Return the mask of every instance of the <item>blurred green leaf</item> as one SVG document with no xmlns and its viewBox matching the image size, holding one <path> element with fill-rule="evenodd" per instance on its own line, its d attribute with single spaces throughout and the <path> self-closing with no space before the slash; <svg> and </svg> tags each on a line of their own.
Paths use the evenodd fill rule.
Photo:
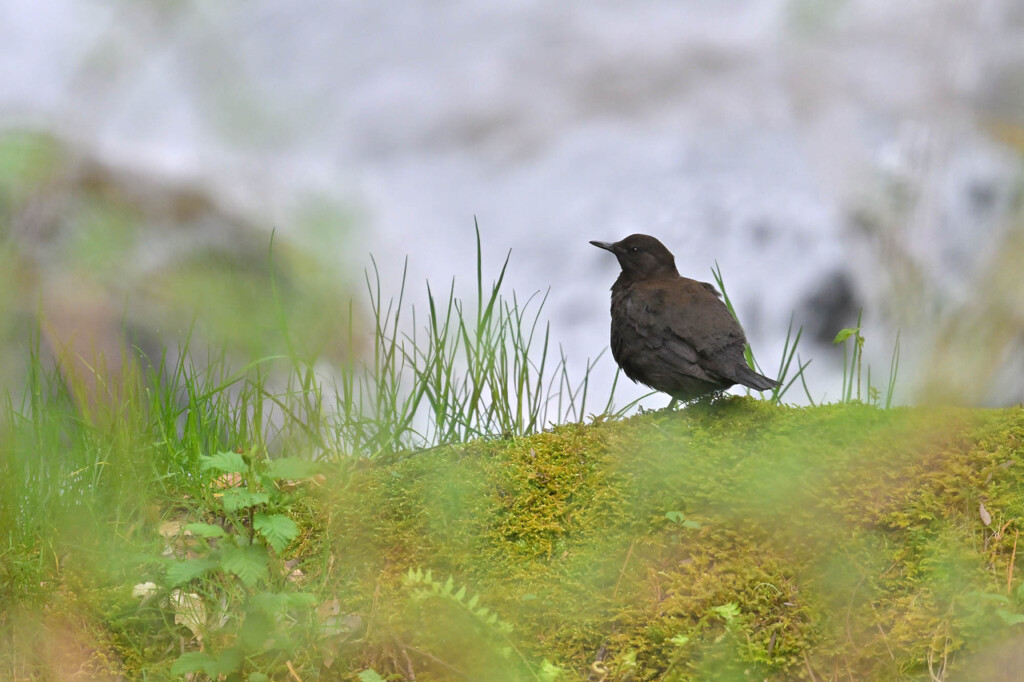
<svg viewBox="0 0 1024 682">
<path fill-rule="evenodd" d="M 833 343 L 837 345 L 844 342 L 850 337 L 859 332 L 860 328 L 845 328 L 839 331 Z"/>
<path fill-rule="evenodd" d="M 201 456 L 199 461 L 201 470 L 213 469 L 219 471 L 227 473 L 238 473 L 247 471 L 248 467 L 244 459 L 240 453 L 229 451 L 222 451 L 208 456 Z"/>
<path fill-rule="evenodd" d="M 221 497 L 223 506 L 226 511 L 231 512 L 268 503 L 270 498 L 268 493 L 262 492 L 253 492 L 242 488 L 225 490 Z"/>
<path fill-rule="evenodd" d="M 311 461 L 298 458 L 289 457 L 271 460 L 267 464 L 265 471 L 265 475 L 272 479 L 305 479 L 317 473 L 319 466 L 317 463 Z"/>
<path fill-rule="evenodd" d="M 172 562 L 167 569 L 166 576 L 169 587 L 176 587 L 199 577 L 208 571 L 217 567 L 218 563 L 215 559 L 203 557 L 203 558 Z"/>
<path fill-rule="evenodd" d="M 189 523 L 184 526 L 184 529 L 190 531 L 197 536 L 209 538 L 224 537 L 228 534 L 222 527 L 216 525 L 203 523 Z"/>
</svg>

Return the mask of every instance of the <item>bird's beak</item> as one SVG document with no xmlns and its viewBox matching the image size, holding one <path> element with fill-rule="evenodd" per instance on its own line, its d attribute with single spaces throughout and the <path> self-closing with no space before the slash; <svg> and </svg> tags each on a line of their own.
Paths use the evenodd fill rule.
<svg viewBox="0 0 1024 682">
<path fill-rule="evenodd" d="M 613 243 L 597 241 L 590 241 L 591 244 L 597 247 L 614 253 L 614 245 Z"/>
</svg>

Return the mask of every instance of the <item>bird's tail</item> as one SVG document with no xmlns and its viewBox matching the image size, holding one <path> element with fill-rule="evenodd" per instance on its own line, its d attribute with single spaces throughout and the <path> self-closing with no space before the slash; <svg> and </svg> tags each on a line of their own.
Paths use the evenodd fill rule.
<svg viewBox="0 0 1024 682">
<path fill-rule="evenodd" d="M 748 387 L 759 391 L 770 390 L 778 386 L 778 382 L 756 372 L 745 365 L 742 365 L 737 373 L 738 382 Z"/>
</svg>

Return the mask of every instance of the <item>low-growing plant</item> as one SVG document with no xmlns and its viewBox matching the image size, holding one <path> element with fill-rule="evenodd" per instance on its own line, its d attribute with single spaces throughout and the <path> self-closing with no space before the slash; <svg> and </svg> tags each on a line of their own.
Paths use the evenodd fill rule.
<svg viewBox="0 0 1024 682">
<path fill-rule="evenodd" d="M 865 339 L 861 332 L 863 311 L 859 311 L 856 326 L 851 328 L 844 328 L 838 332 L 833 344 L 843 346 L 843 384 L 841 394 L 841 403 L 860 402 L 865 398 L 868 403 L 878 406 L 882 404 L 881 390 L 871 382 L 871 367 L 867 366 L 866 389 L 862 394 L 863 354 Z M 892 404 L 899 364 L 899 335 L 897 335 L 890 363 L 890 370 L 886 388 L 884 407 L 888 409 Z"/>
<path fill-rule="evenodd" d="M 486 607 L 479 605 L 479 595 L 468 596 L 466 586 L 457 586 L 451 576 L 444 582 L 434 578 L 431 570 L 423 570 L 419 568 L 410 568 L 403 579 L 403 584 L 414 601 L 419 602 L 430 599 L 438 599 L 469 616 L 485 634 L 483 640 L 488 641 L 500 657 L 511 664 L 512 659 L 518 659 L 518 662 L 534 680 L 541 682 L 554 682 L 562 673 L 559 667 L 545 659 L 539 662 L 531 661 L 518 649 L 509 637 L 514 628 L 510 623 L 499 618 L 498 614 Z"/>
<path fill-rule="evenodd" d="M 200 458 L 200 471 L 218 474 L 203 487 L 210 492 L 202 507 L 213 517 L 182 525 L 182 531 L 200 540 L 188 549 L 193 556 L 172 561 L 167 568 L 164 587 L 170 590 L 177 621 L 184 620 L 196 636 L 207 643 L 203 650 L 183 653 L 170 668 L 173 675 L 201 672 L 213 678 L 246 674 L 248 679 L 264 679 L 280 661 L 275 658 L 290 654 L 307 639 L 302 627 L 310 625 L 310 615 L 318 600 L 312 593 L 290 589 L 283 554 L 290 543 L 299 535 L 299 529 L 288 513 L 289 501 L 280 484 L 284 480 L 305 479 L 316 473 L 317 465 L 307 460 L 287 458 L 268 460 L 227 450 Z M 198 592 L 188 592 L 195 583 L 203 585 Z"/>
</svg>

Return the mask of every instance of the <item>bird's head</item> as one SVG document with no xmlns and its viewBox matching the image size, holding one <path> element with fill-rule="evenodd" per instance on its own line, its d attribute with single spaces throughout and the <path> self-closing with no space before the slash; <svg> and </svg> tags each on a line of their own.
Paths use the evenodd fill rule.
<svg viewBox="0 0 1024 682">
<path fill-rule="evenodd" d="M 678 276 L 673 255 L 657 238 L 643 234 L 634 234 L 614 243 L 595 241 L 589 242 L 595 246 L 609 251 L 615 255 L 622 269 L 623 275 L 630 279 L 644 279 L 674 275 Z"/>
</svg>

